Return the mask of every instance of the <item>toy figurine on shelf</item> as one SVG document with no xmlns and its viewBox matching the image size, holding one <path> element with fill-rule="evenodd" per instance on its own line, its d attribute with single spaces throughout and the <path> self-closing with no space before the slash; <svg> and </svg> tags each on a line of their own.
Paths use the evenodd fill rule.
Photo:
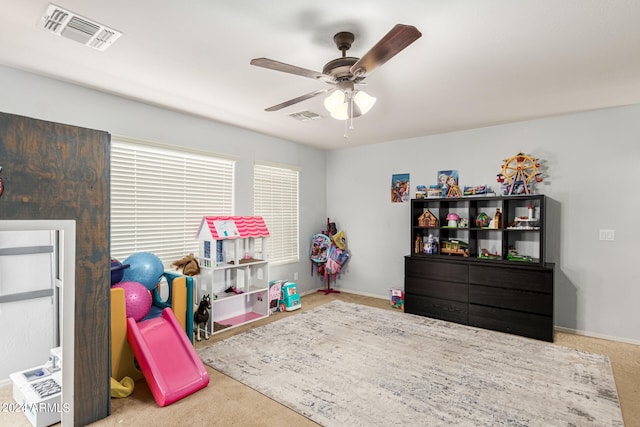
<svg viewBox="0 0 640 427">
<path fill-rule="evenodd" d="M 414 253 L 418 254 L 422 252 L 423 248 L 423 240 L 420 234 L 417 234 L 414 246 Z"/>
<path fill-rule="evenodd" d="M 533 262 L 533 258 L 529 256 L 525 255 L 520 255 L 517 250 L 513 247 L 509 247 L 507 255 L 507 259 L 510 261 L 527 262 Z"/>
<path fill-rule="evenodd" d="M 488 215 L 484 212 L 479 213 L 475 219 L 475 221 L 476 227 L 481 228 L 485 228 L 489 226 L 490 222 Z"/>
<path fill-rule="evenodd" d="M 508 195 L 521 194 L 532 194 L 534 184 L 543 180 L 542 174 L 539 170 L 540 164 L 537 158 L 536 158 L 520 152 L 514 156 L 503 160 L 502 171 L 497 176 L 497 181 L 504 185 L 504 194 Z"/>
<path fill-rule="evenodd" d="M 458 185 L 458 183 L 455 177 L 453 176 L 449 176 L 446 181 L 447 187 L 447 197 L 452 198 L 462 197 L 462 193 Z"/>
<path fill-rule="evenodd" d="M 492 254 L 487 249 L 483 248 L 482 248 L 480 253 L 478 256 L 478 258 L 483 259 L 493 259 L 491 260 L 499 259 L 500 257 L 500 255 L 496 252 Z"/>
<path fill-rule="evenodd" d="M 496 212 L 492 221 L 490 222 L 489 227 L 490 228 L 496 229 L 501 228 L 501 221 L 502 215 L 500 209 L 501 208 L 496 208 Z"/>
<path fill-rule="evenodd" d="M 447 227 L 453 228 L 457 228 L 459 223 L 460 219 L 459 215 L 455 213 L 449 213 L 446 217 L 447 223 Z"/>
<path fill-rule="evenodd" d="M 424 247 L 424 253 L 427 254 L 431 255 L 438 254 L 439 250 L 439 243 L 437 237 L 435 237 L 431 234 L 429 234 L 427 242 L 425 242 Z"/>
</svg>

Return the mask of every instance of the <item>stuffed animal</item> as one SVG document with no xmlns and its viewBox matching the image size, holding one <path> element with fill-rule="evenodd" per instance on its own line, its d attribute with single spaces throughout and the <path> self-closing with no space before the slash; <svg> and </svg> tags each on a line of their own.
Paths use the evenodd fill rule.
<svg viewBox="0 0 640 427">
<path fill-rule="evenodd" d="M 172 262 L 172 266 L 176 266 L 176 270 L 182 269 L 184 275 L 191 276 L 198 275 L 200 272 L 200 268 L 197 260 L 193 253 L 189 254 L 180 260 Z"/>
</svg>

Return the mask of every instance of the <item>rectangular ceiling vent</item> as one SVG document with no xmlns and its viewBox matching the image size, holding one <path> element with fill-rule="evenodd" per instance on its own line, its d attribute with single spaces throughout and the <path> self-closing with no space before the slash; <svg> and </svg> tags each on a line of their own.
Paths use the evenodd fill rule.
<svg viewBox="0 0 640 427">
<path fill-rule="evenodd" d="M 299 112 L 290 114 L 289 115 L 289 116 L 297 120 L 304 122 L 322 119 L 323 117 L 313 112 L 307 110 Z"/>
<path fill-rule="evenodd" d="M 42 28 L 55 34 L 78 42 L 95 49 L 102 51 L 106 50 L 110 46 L 123 34 L 119 31 L 112 29 L 55 5 L 50 4 L 42 18 Z"/>
</svg>

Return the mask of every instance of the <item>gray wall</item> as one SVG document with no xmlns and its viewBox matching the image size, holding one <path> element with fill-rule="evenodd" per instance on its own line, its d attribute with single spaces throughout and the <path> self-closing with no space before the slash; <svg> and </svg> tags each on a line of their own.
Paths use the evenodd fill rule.
<svg viewBox="0 0 640 427">
<path fill-rule="evenodd" d="M 254 159 L 293 164 L 301 167 L 300 232 L 301 263 L 271 267 L 271 278 L 290 278 L 298 271 L 300 292 L 306 292 L 325 285 L 317 276 L 310 277 L 307 256 L 309 237 L 322 229 L 328 216 L 347 232 L 352 258 L 335 287 L 387 298 L 389 288 L 403 285 L 403 257 L 409 253 L 410 243 L 408 204 L 391 204 L 389 192 L 392 173 L 411 173 L 412 195 L 417 184 L 435 184 L 437 170 L 458 169 L 461 185 L 480 184 L 497 185 L 495 179 L 504 159 L 522 151 L 544 160 L 548 176 L 538 190 L 552 198 L 548 208 L 547 259 L 556 263 L 555 325 L 593 335 L 640 343 L 640 332 L 635 304 L 640 298 L 640 288 L 632 269 L 636 256 L 636 244 L 640 239 L 640 227 L 634 217 L 640 210 L 640 202 L 633 189 L 640 159 L 640 106 L 622 107 L 458 132 L 325 152 L 236 128 L 81 88 L 0 66 L 3 95 L 0 99 L 0 111 L 103 130 L 120 135 L 238 156 L 236 183 L 236 214 L 252 213 L 252 166 Z M 598 241 L 598 229 L 615 229 L 615 241 Z"/>
<path fill-rule="evenodd" d="M 299 273 L 298 286 L 301 293 L 307 292 L 320 286 L 309 276 L 308 244 L 310 237 L 321 229 L 326 221 L 325 186 L 326 152 L 211 121 L 148 105 L 9 68 L 0 66 L 0 80 L 4 89 L 0 100 L 0 111 L 20 115 L 72 125 L 107 131 L 113 135 L 142 139 L 168 145 L 189 147 L 197 150 L 237 157 L 235 189 L 235 215 L 253 215 L 253 164 L 255 160 L 266 161 L 292 165 L 300 167 L 300 263 L 270 267 L 270 278 L 292 280 L 295 272 Z"/>
<path fill-rule="evenodd" d="M 640 343 L 639 315 L 637 309 L 640 293 L 635 269 L 638 258 L 637 244 L 640 239 L 640 226 L 636 216 L 640 210 L 640 199 L 632 187 L 638 182 L 640 158 L 640 105 L 635 105 L 392 142 L 329 152 L 327 162 L 327 212 L 347 231 L 352 255 L 347 271 L 338 282 L 338 287 L 367 294 L 386 295 L 390 287 L 403 285 L 403 257 L 408 254 L 411 246 L 409 204 L 391 204 L 390 199 L 391 174 L 411 173 L 411 195 L 415 196 L 415 186 L 436 184 L 436 171 L 451 169 L 459 170 L 461 185 L 485 184 L 497 187 L 496 176 L 501 170 L 502 160 L 522 151 L 540 158 L 544 163 L 548 176 L 537 189 L 551 199 L 548 208 L 547 260 L 556 263 L 555 280 L 555 325 L 588 334 Z M 599 241 L 598 229 L 615 229 L 615 241 Z"/>
</svg>

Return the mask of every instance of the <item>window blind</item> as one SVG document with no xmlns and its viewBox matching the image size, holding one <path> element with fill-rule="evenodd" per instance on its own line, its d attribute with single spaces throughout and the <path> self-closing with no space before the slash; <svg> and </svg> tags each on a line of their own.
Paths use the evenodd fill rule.
<svg viewBox="0 0 640 427">
<path fill-rule="evenodd" d="M 233 214 L 234 161 L 213 156 L 113 138 L 111 146 L 111 256 L 121 260 L 134 253 L 143 251 L 155 253 L 166 266 L 192 252 L 197 255 L 198 244 L 195 233 L 204 215 L 229 215 Z"/>
<path fill-rule="evenodd" d="M 299 258 L 298 216 L 299 206 L 299 170 L 293 167 L 256 162 L 254 166 L 254 214 L 263 217 L 270 232 L 270 237 L 267 245 L 269 263 L 277 263 L 298 262 Z"/>
</svg>

